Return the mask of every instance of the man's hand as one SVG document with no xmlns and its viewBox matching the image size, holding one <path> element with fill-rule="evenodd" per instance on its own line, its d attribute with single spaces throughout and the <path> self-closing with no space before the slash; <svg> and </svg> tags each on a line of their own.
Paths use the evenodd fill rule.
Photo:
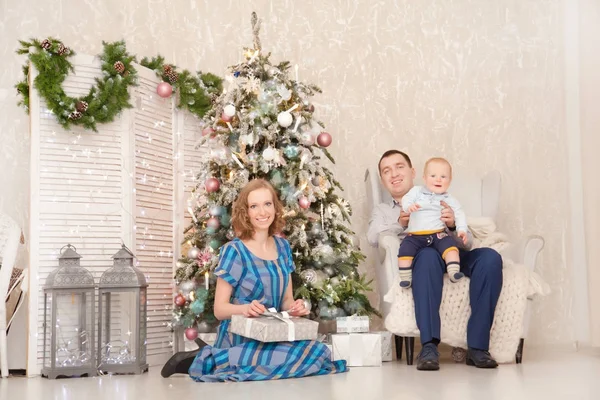
<svg viewBox="0 0 600 400">
<path fill-rule="evenodd" d="M 403 228 L 407 228 L 409 223 L 410 215 L 411 214 L 403 211 L 400 212 L 400 217 L 398 218 L 398 222 Z"/>
<path fill-rule="evenodd" d="M 441 213 L 441 221 L 445 223 L 448 228 L 454 228 L 455 226 L 455 217 L 454 212 L 450 206 L 445 202 L 444 201 L 440 201 L 440 205 L 443 207 Z"/>
<path fill-rule="evenodd" d="M 457 236 L 461 239 L 464 245 L 466 245 L 468 240 L 468 236 L 466 232 L 460 231 L 461 232 L 457 232 Z"/>
<path fill-rule="evenodd" d="M 411 205 L 408 209 L 408 213 L 412 213 L 415 212 L 421 208 L 421 206 L 417 204 L 415 204 Z"/>
</svg>

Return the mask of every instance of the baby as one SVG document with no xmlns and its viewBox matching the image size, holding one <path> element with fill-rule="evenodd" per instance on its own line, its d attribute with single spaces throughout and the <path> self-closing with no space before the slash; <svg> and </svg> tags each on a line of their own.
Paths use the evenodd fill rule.
<svg viewBox="0 0 600 400">
<path fill-rule="evenodd" d="M 460 270 L 460 262 L 456 239 L 446 233 L 446 226 L 441 219 L 442 206 L 439 201 L 444 201 L 454 212 L 457 235 L 466 245 L 467 239 L 467 228 L 466 217 L 458 201 L 446 192 L 452 180 L 452 169 L 450 163 L 443 158 L 430 158 L 425 165 L 424 176 L 425 186 L 414 186 L 402 199 L 402 210 L 410 214 L 409 224 L 406 230 L 407 236 L 402 240 L 398 254 L 398 264 L 401 288 L 410 288 L 412 280 L 412 260 L 421 249 L 431 246 L 437 250 L 445 261 L 448 274 L 452 283 L 459 280 L 465 276 Z"/>
</svg>

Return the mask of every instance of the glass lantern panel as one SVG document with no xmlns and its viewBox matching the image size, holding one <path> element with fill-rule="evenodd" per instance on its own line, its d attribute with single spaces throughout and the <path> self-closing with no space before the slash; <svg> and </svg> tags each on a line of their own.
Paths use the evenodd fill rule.
<svg viewBox="0 0 600 400">
<path fill-rule="evenodd" d="M 139 326 L 140 332 L 139 336 L 141 344 L 140 349 L 140 364 L 146 364 L 147 344 L 147 319 L 148 321 L 147 312 L 147 289 L 143 287 L 140 291 L 140 305 L 139 303 L 140 321 Z"/>
<path fill-rule="evenodd" d="M 56 319 L 55 323 L 56 331 L 56 336 L 53 340 L 56 347 L 56 368 L 75 367 L 92 367 L 92 337 L 93 333 L 92 308 L 93 304 L 91 292 L 63 292 L 61 293 L 55 293 L 54 301 L 56 302 Z"/>
<path fill-rule="evenodd" d="M 102 302 L 102 320 L 100 324 L 101 333 L 100 352 L 99 356 L 101 364 L 132 364 L 137 361 L 138 323 L 136 320 L 137 316 L 136 290 L 129 291 L 114 291 L 102 294 L 100 301 Z"/>
<path fill-rule="evenodd" d="M 44 328 L 42 333 L 43 337 L 43 367 L 47 368 L 51 368 L 51 354 L 52 332 L 52 295 L 48 293 L 44 293 Z"/>
</svg>

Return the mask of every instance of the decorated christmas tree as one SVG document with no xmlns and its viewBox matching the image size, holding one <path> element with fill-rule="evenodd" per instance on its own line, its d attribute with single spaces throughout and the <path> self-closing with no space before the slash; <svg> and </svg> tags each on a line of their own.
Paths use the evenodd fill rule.
<svg viewBox="0 0 600 400">
<path fill-rule="evenodd" d="M 292 248 L 296 270 L 292 276 L 295 298 L 304 298 L 311 310 L 311 318 L 330 319 L 340 316 L 376 314 L 365 295 L 371 285 L 356 270 L 364 257 L 353 241 L 354 232 L 348 227 L 351 209 L 347 201 L 335 192 L 342 189 L 330 170 L 320 164 L 323 156 L 334 162 L 326 148 L 332 143 L 332 136 L 324 130 L 324 125 L 315 119 L 315 108 L 310 98 L 321 91 L 318 87 L 298 81 L 298 71 L 296 66 L 294 80 L 289 76 L 291 68 L 289 61 L 271 65 L 270 55 L 262 50 L 259 35 L 260 22 L 253 12 L 252 19 L 254 46 L 244 49 L 244 61 L 229 68 L 222 93 L 214 100 L 212 107 L 203 118 L 203 138 L 200 145 L 211 149 L 198 172 L 198 184 L 189 202 L 193 223 L 187 230 L 183 251 L 175 276 L 177 287 L 174 299 L 173 326 L 185 326 L 187 339 L 194 339 L 198 331 L 209 332 L 216 322 L 212 308 L 215 286 L 214 269 L 217 265 L 220 246 L 236 237 L 231 227 L 231 207 L 239 192 L 253 178 L 264 178 L 272 183 L 284 204 L 286 224 L 281 236 L 287 238 Z"/>
</svg>

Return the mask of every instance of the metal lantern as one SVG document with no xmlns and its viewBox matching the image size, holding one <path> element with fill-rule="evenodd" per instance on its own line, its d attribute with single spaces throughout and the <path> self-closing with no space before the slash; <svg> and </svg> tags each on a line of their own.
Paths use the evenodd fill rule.
<svg viewBox="0 0 600 400">
<path fill-rule="evenodd" d="M 62 376 L 96 376 L 94 333 L 95 315 L 95 290 L 94 279 L 91 273 L 80 265 L 80 256 L 73 245 L 68 244 L 62 248 L 58 260 L 60 267 L 50 273 L 45 282 L 44 289 L 43 360 L 42 375 L 52 379 Z"/>
<path fill-rule="evenodd" d="M 147 318 L 147 282 L 142 272 L 133 265 L 135 256 L 124 244 L 121 249 L 113 256 L 114 265 L 102 274 L 99 284 L 98 353 L 99 363 L 99 370 L 108 373 L 129 373 L 140 374 L 148 370 L 148 366 L 146 358 Z"/>
</svg>

